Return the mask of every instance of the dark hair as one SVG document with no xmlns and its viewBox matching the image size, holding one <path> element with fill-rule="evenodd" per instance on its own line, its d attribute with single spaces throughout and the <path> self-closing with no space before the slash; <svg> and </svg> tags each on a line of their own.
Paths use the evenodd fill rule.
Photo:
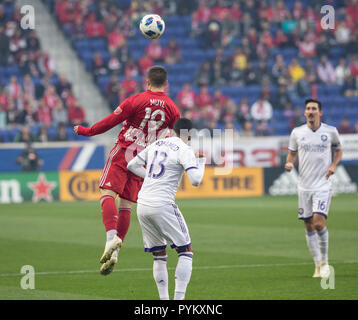
<svg viewBox="0 0 358 320">
<path fill-rule="evenodd" d="M 317 104 L 320 111 L 322 110 L 322 106 L 320 101 L 310 98 L 311 99 L 306 99 L 305 102 L 305 107 L 308 103 L 312 102 Z"/>
<path fill-rule="evenodd" d="M 148 71 L 147 73 L 147 77 L 150 83 L 155 87 L 160 87 L 164 86 L 167 79 L 167 73 L 165 68 L 160 66 L 152 66 Z"/>
<path fill-rule="evenodd" d="M 174 124 L 174 129 L 175 133 L 179 136 L 184 134 L 188 136 L 189 132 L 193 127 L 192 121 L 186 118 L 179 118 Z"/>
</svg>

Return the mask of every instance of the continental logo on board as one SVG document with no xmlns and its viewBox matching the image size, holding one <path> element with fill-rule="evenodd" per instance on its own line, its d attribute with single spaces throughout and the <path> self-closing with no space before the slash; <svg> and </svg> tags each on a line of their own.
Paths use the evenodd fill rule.
<svg viewBox="0 0 358 320">
<path fill-rule="evenodd" d="M 60 200 L 63 201 L 94 200 L 98 200 L 100 196 L 99 195 L 99 181 L 102 171 L 100 170 L 90 170 L 88 171 L 77 172 L 67 171 L 61 171 L 59 175 L 60 185 Z"/>
<path fill-rule="evenodd" d="M 186 176 L 183 178 L 176 197 L 179 198 L 188 198 L 223 197 L 235 197 L 258 196 L 263 195 L 264 191 L 263 174 L 262 168 L 248 168 L 235 168 L 228 174 L 215 174 L 218 172 L 213 168 L 206 168 L 204 177 L 201 185 L 197 187 L 192 186 Z"/>
</svg>

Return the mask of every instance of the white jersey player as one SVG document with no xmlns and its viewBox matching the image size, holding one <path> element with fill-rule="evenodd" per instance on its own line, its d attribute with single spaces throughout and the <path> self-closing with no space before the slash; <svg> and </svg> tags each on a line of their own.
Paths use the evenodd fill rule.
<svg viewBox="0 0 358 320">
<path fill-rule="evenodd" d="M 292 171 L 298 154 L 299 162 L 298 199 L 299 208 L 297 217 L 305 222 L 307 245 L 313 257 L 315 264 L 315 271 L 313 277 L 328 277 L 330 271 L 328 263 L 328 230 L 326 226 L 326 221 L 331 200 L 331 185 L 330 176 L 335 173 L 336 168 L 342 157 L 342 151 L 337 129 L 321 122 L 322 111 L 321 104 L 318 100 L 310 99 L 305 101 L 305 109 L 304 113 L 307 123 L 301 126 L 293 129 L 290 138 L 288 147 L 289 151 L 286 161 L 285 168 L 288 171 Z"/>
<path fill-rule="evenodd" d="M 152 252 L 154 257 L 153 274 L 158 289 L 160 300 L 169 300 L 168 286 L 167 259 L 166 247 L 168 241 L 172 247 L 178 251 L 178 262 L 175 273 L 175 289 L 174 300 L 180 300 L 184 299 L 186 288 L 190 280 L 192 268 L 192 259 L 193 255 L 190 236 L 184 217 L 175 203 L 175 196 L 185 170 L 191 183 L 195 186 L 199 185 L 203 177 L 206 159 L 202 157 L 196 158 L 192 149 L 186 144 L 190 138 L 189 131 L 193 128 L 190 120 L 181 117 L 174 125 L 174 129 L 176 136 L 158 140 L 145 149 L 129 162 L 127 168 L 135 174 L 144 178 L 143 184 L 138 196 L 137 215 L 141 226 L 145 252 Z"/>
</svg>

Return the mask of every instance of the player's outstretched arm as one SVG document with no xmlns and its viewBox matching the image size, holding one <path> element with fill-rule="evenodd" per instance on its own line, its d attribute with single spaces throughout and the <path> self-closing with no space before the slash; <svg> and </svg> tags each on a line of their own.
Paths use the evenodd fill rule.
<svg viewBox="0 0 358 320">
<path fill-rule="evenodd" d="M 285 166 L 285 170 L 289 172 L 294 168 L 294 166 L 296 159 L 297 156 L 297 152 L 289 151 L 287 156 Z"/>
<path fill-rule="evenodd" d="M 205 169 L 206 158 L 205 157 L 201 157 L 197 159 L 197 167 L 191 167 L 186 169 L 186 172 L 190 182 L 193 186 L 199 186 L 203 178 Z"/>
<path fill-rule="evenodd" d="M 135 157 L 128 163 L 127 168 L 129 170 L 136 175 L 141 177 L 144 178 L 146 174 L 146 170 L 144 167 L 145 163 L 146 164 L 144 159 L 141 159 L 138 155 Z"/>
<path fill-rule="evenodd" d="M 112 113 L 89 128 L 84 127 L 80 125 L 76 126 L 74 126 L 74 130 L 78 135 L 91 136 L 97 135 L 105 132 L 109 130 L 123 121 L 121 117 L 114 113 Z"/>
</svg>

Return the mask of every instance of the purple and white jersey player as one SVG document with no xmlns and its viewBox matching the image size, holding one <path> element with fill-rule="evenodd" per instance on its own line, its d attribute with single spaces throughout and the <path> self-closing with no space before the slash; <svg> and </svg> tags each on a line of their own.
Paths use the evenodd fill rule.
<svg viewBox="0 0 358 320">
<path fill-rule="evenodd" d="M 166 247 L 168 242 L 178 253 L 178 262 L 175 274 L 175 289 L 174 300 L 180 300 L 184 299 L 186 288 L 191 276 L 193 252 L 189 232 L 184 218 L 175 202 L 175 197 L 181 180 L 185 171 L 192 185 L 197 186 L 201 183 L 204 174 L 206 158 L 202 157 L 196 158 L 194 152 L 187 144 L 190 139 L 190 131 L 193 125 L 189 119 L 181 118 L 173 125 L 176 136 L 158 140 L 150 145 L 129 162 L 127 168 L 135 174 L 144 178 L 141 190 L 138 194 L 137 216 L 141 226 L 145 252 L 152 252 L 154 257 L 153 274 L 158 290 L 160 299 L 165 300 L 169 299 L 168 288 L 167 260 Z"/>
</svg>

